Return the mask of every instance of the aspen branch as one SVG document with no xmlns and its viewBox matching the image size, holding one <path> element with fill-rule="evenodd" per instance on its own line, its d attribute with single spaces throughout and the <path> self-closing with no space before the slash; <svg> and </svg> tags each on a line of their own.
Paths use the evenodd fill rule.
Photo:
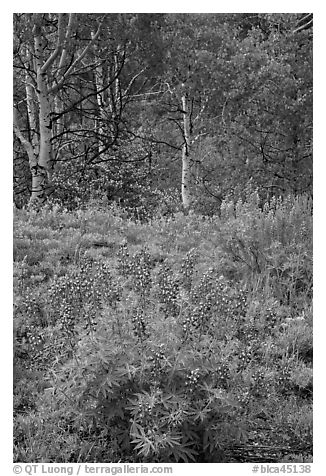
<svg viewBox="0 0 326 476">
<path fill-rule="evenodd" d="M 293 32 L 294 33 L 296 33 L 303 30 L 308 29 L 313 25 L 313 19 L 311 19 L 311 20 L 307 22 L 307 23 L 296 28 Z"/>
<path fill-rule="evenodd" d="M 41 69 L 41 72 L 44 73 L 50 67 L 61 52 L 63 45 L 64 37 L 64 33 L 63 24 L 64 14 L 60 13 L 58 17 L 58 36 L 57 45 L 55 49 L 51 55 L 49 57 L 44 64 Z"/>
<path fill-rule="evenodd" d="M 204 111 L 208 103 L 208 98 L 206 98 L 204 103 L 197 115 L 194 119 L 193 122 L 197 121 L 201 115 Z"/>
<path fill-rule="evenodd" d="M 69 16 L 68 24 L 64 42 L 60 60 L 59 62 L 59 66 L 58 67 L 59 71 L 63 68 L 65 61 L 67 53 L 67 45 L 69 37 L 71 33 L 73 22 L 75 18 L 76 14 L 70 13 Z"/>
<path fill-rule="evenodd" d="M 132 86 L 136 80 L 146 69 L 146 67 L 140 71 L 140 72 L 135 75 L 134 76 L 130 81 L 124 92 L 124 96 L 126 96 L 130 90 Z"/>
<path fill-rule="evenodd" d="M 50 89 L 51 93 L 55 92 L 59 89 L 60 89 L 64 82 L 67 77 L 74 69 L 77 64 L 81 62 L 81 61 L 85 56 L 98 37 L 99 36 L 102 24 L 105 18 L 105 16 L 104 16 L 101 21 L 95 34 L 84 49 L 71 65 L 64 74 L 61 79 L 57 83 L 57 84 Z"/>
<path fill-rule="evenodd" d="M 131 95 L 133 96 L 129 96 L 132 98 L 148 96 L 161 94 L 165 92 L 163 91 L 158 91 L 154 92 L 147 92 Z"/>
<path fill-rule="evenodd" d="M 293 33 L 296 33 L 303 30 L 312 28 L 313 22 L 313 14 L 311 13 L 309 13 L 305 15 L 297 22 L 297 25 L 295 29 L 294 28 Z"/>
</svg>

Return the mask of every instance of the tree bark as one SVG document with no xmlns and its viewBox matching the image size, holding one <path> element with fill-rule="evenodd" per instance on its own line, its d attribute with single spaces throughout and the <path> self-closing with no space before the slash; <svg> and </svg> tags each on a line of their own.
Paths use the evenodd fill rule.
<svg viewBox="0 0 326 476">
<path fill-rule="evenodd" d="M 43 41 L 41 33 L 41 27 L 40 22 L 36 22 L 34 29 L 35 59 L 36 73 L 36 93 L 38 101 L 39 115 L 39 151 L 37 164 L 31 169 L 32 175 L 32 190 L 31 201 L 44 201 L 51 185 L 52 169 L 52 158 L 51 141 L 52 131 L 51 110 L 46 79 L 46 69 L 43 63 Z"/>
<path fill-rule="evenodd" d="M 190 152 L 191 135 L 190 128 L 190 114 L 187 93 L 183 91 L 181 99 L 182 104 L 183 118 L 183 129 L 184 141 L 182 151 L 182 172 L 181 187 L 182 203 L 185 211 L 189 211 L 191 207 L 192 203 L 192 193 L 191 189 L 192 177 L 192 166 Z"/>
<path fill-rule="evenodd" d="M 98 108 L 98 112 L 97 116 L 94 121 L 94 125 L 96 130 L 98 134 L 98 142 L 97 146 L 98 154 L 99 156 L 105 148 L 103 144 L 105 136 L 105 130 L 104 126 L 105 120 L 105 108 L 106 110 L 108 105 L 107 96 L 107 92 L 106 87 L 108 78 L 107 71 L 108 65 L 106 60 L 96 65 L 94 72 L 94 86 L 96 93 L 96 100 Z M 95 35 L 94 31 L 91 32 L 92 40 Z M 95 56 L 97 53 L 97 48 L 94 44 Z"/>
</svg>

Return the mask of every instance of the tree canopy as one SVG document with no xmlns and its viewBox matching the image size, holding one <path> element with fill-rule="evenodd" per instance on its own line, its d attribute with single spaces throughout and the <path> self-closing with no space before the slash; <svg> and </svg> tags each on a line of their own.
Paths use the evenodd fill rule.
<svg viewBox="0 0 326 476">
<path fill-rule="evenodd" d="M 222 197 L 241 194 L 249 182 L 267 197 L 274 195 L 312 193 L 312 14 L 264 14 L 260 13 L 216 14 L 94 14 L 23 13 L 14 15 L 14 197 L 17 206 L 23 206 L 31 201 L 41 203 L 51 198 L 73 207 L 86 200 L 105 197 L 109 202 L 118 201 L 130 207 L 155 201 L 158 194 L 173 194 L 188 209 L 217 210 Z"/>
</svg>

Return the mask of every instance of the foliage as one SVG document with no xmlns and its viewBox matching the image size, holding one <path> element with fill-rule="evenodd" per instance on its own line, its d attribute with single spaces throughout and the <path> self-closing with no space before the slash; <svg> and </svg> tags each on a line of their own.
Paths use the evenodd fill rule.
<svg viewBox="0 0 326 476">
<path fill-rule="evenodd" d="M 128 461 L 133 462 L 211 462 L 240 461 L 239 448 L 265 447 L 276 448 L 276 461 L 300 461 L 311 454 L 312 337 L 311 288 L 311 205 L 308 197 L 276 199 L 264 204 L 256 191 L 248 192 L 245 200 L 223 200 L 220 215 L 209 218 L 195 214 L 153 218 L 145 223 L 128 218 L 123 210 L 98 208 L 94 205 L 73 211 L 54 206 L 38 211 L 19 210 L 15 212 L 14 320 L 15 324 L 14 460 L 26 462 Z M 247 457 L 247 461 L 260 460 L 261 452 Z"/>
</svg>

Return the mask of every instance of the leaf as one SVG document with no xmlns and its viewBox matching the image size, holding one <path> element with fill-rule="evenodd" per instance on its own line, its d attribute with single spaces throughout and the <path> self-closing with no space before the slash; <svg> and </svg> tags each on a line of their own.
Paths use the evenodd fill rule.
<svg viewBox="0 0 326 476">
<path fill-rule="evenodd" d="M 178 460 L 181 460 L 187 463 L 190 461 L 192 461 L 196 462 L 196 456 L 198 455 L 197 451 L 191 448 L 188 448 L 184 445 L 177 448 L 172 448 L 172 453 L 178 462 Z"/>
<path fill-rule="evenodd" d="M 145 437 L 145 433 L 143 427 L 140 425 L 135 421 L 134 420 L 131 426 L 130 431 L 131 436 L 141 435 Z"/>
</svg>

